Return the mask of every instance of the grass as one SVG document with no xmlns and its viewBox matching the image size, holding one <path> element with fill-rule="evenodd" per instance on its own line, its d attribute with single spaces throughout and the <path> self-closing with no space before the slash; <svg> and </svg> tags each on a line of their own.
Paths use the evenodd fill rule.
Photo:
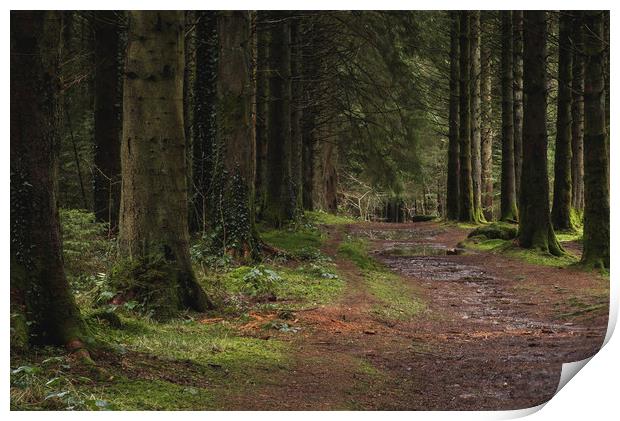
<svg viewBox="0 0 620 421">
<path fill-rule="evenodd" d="M 313 224 L 336 225 L 342 225 L 358 223 L 360 220 L 344 215 L 340 215 L 328 213 L 321 211 L 306 211 L 305 214 L 306 218 Z"/>
<path fill-rule="evenodd" d="M 531 264 L 558 267 L 563 267 L 578 263 L 578 259 L 573 254 L 567 253 L 561 256 L 556 256 L 536 250 L 530 249 L 524 249 L 514 245 L 513 240 L 508 240 L 494 239 L 486 240 L 479 238 L 473 238 L 464 242 L 466 247 L 476 250 L 484 251 L 501 254 L 524 261 Z"/>
<path fill-rule="evenodd" d="M 318 253 L 321 246 L 324 240 L 324 236 L 319 229 L 309 226 L 304 227 L 293 227 L 281 229 L 268 229 L 264 227 L 259 230 L 261 239 L 267 243 L 277 248 L 285 251 L 297 257 L 306 257 L 306 255 L 310 255 Z"/>
<path fill-rule="evenodd" d="M 356 239 L 348 238 L 340 244 L 338 250 L 338 254 L 354 262 L 360 269 L 367 270 L 376 270 L 380 268 L 377 262 L 369 256 L 368 249 L 368 241 L 361 239 Z"/>
<path fill-rule="evenodd" d="M 340 255 L 354 262 L 363 272 L 364 280 L 369 291 L 380 303 L 374 306 L 372 311 L 383 319 L 392 320 L 408 320 L 416 316 L 426 308 L 424 302 L 418 297 L 412 287 L 401 277 L 393 273 L 372 258 L 368 251 L 368 241 L 349 238 L 340 244 L 338 251 Z"/>
</svg>

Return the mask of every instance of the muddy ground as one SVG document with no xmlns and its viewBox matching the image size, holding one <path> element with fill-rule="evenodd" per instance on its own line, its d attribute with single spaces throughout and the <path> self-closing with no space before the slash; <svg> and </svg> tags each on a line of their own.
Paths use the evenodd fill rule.
<svg viewBox="0 0 620 421">
<path fill-rule="evenodd" d="M 584 359 L 596 353 L 603 342 L 607 325 L 607 308 L 590 311 L 582 311 L 601 303 L 600 293 L 609 281 L 596 274 L 573 268 L 560 268 L 535 265 L 489 252 L 472 252 L 456 255 L 445 253 L 466 238 L 467 231 L 434 223 L 388 224 L 373 223 L 329 228 L 329 239 L 323 252 L 336 257 L 337 246 L 345 234 L 370 240 L 373 256 L 406 280 L 413 292 L 425 301 L 426 309 L 411 320 L 389 320 L 371 310 L 381 303 L 368 291 L 363 272 L 347 259 L 335 258 L 339 272 L 348 284 L 342 298 L 335 304 L 297 313 L 296 325 L 304 327 L 298 334 L 288 336 L 294 360 L 293 369 L 275 373 L 268 382 L 227 400 L 228 409 L 301 409 L 324 410 L 336 409 L 451 410 L 517 409 L 535 406 L 549 400 L 557 389 L 562 363 Z M 577 254 L 580 248 L 572 243 L 568 249 Z"/>
</svg>

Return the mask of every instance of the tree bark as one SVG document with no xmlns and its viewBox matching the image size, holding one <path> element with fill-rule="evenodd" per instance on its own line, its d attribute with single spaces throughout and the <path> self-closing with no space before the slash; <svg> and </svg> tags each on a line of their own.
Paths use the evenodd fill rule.
<svg viewBox="0 0 620 421">
<path fill-rule="evenodd" d="M 481 44 L 481 147 L 481 169 L 482 191 L 482 206 L 485 219 L 489 221 L 493 220 L 493 135 L 492 120 L 493 116 L 492 109 L 492 85 L 491 62 L 491 51 L 488 40 L 485 39 Z M 486 25 L 489 19 L 483 19 Z"/>
<path fill-rule="evenodd" d="M 459 57 L 459 19 L 458 12 L 451 12 L 452 15 L 451 22 L 450 67 L 449 96 L 449 135 L 448 158 L 446 206 L 447 219 L 458 220 L 459 216 L 459 174 L 460 170 L 459 161 Z"/>
<path fill-rule="evenodd" d="M 503 221 L 516 221 L 518 217 L 516 191 L 514 149 L 513 102 L 513 36 L 511 15 L 511 11 L 501 11 L 502 21 L 502 54 L 501 58 L 502 76 L 502 154 L 501 189 L 501 212 L 500 219 Z"/>
<path fill-rule="evenodd" d="M 128 42 L 124 84 L 122 157 L 122 185 L 119 248 L 129 259 L 133 268 L 128 276 L 126 293 L 136 296 L 152 309 L 156 317 L 165 318 L 175 315 L 178 310 L 188 308 L 203 312 L 212 305 L 195 279 L 190 259 L 189 248 L 185 147 L 183 119 L 184 14 L 176 11 L 131 11 L 129 15 Z"/>
<path fill-rule="evenodd" d="M 217 218 L 215 224 L 219 247 L 225 252 L 234 256 L 249 259 L 257 254 L 258 235 L 255 228 L 254 207 L 254 188 L 256 155 L 254 121 L 255 87 L 251 62 L 253 42 L 250 11 L 219 11 L 218 16 L 218 26 L 219 53 L 217 83 L 217 132 L 218 150 L 222 155 L 220 159 L 223 164 L 223 172 L 216 177 L 221 180 L 220 187 L 215 196 L 217 213 Z"/>
<path fill-rule="evenodd" d="M 215 181 L 214 174 L 216 163 L 216 143 L 217 129 L 216 124 L 217 68 L 219 55 L 217 29 L 217 12 L 211 11 L 197 12 L 196 35 L 196 73 L 194 83 L 194 126 L 192 144 L 192 173 L 190 227 L 193 232 L 204 231 L 211 227 L 215 219 L 213 198 Z"/>
<path fill-rule="evenodd" d="M 291 34 L 291 180 L 296 210 L 294 212 L 302 212 L 303 210 L 303 149 L 303 142 L 301 125 L 302 119 L 302 106 L 301 65 L 302 61 L 301 54 L 301 48 L 302 42 L 300 30 L 300 17 L 293 17 L 290 24 Z"/>
<path fill-rule="evenodd" d="M 460 104 L 459 115 L 460 125 L 459 132 L 460 154 L 460 176 L 459 180 L 460 188 L 460 199 L 459 220 L 466 222 L 475 222 L 474 208 L 472 174 L 471 155 L 471 136 L 470 81 L 470 29 L 469 12 L 465 11 L 460 11 Z"/>
<path fill-rule="evenodd" d="M 267 183 L 266 161 L 267 157 L 268 131 L 267 123 L 269 102 L 268 99 L 269 95 L 268 64 L 269 35 L 268 26 L 267 12 L 263 11 L 257 11 L 256 20 L 257 53 L 256 60 L 256 150 L 256 186 L 255 190 L 256 202 L 256 207 L 259 213 L 264 206 L 265 202 Z"/>
<path fill-rule="evenodd" d="M 56 169 L 59 140 L 59 100 L 60 90 L 59 67 L 60 37 L 62 25 L 60 13 L 40 11 L 11 11 L 11 54 L 10 133 L 11 257 L 10 274 L 11 310 L 23 315 L 28 342 L 34 345 L 65 345 L 71 350 L 82 349 L 85 332 L 79 311 L 70 292 L 63 265 L 56 195 Z"/>
<path fill-rule="evenodd" d="M 100 221 L 109 222 L 111 232 L 117 230 L 120 204 L 120 172 L 121 103 L 122 97 L 121 87 L 120 32 L 119 12 L 111 11 L 99 11 L 94 13 L 95 62 L 94 93 L 94 162 L 95 170 L 93 174 L 94 188 L 94 209 L 96 217 Z"/>
<path fill-rule="evenodd" d="M 514 155 L 515 177 L 515 195 L 518 199 L 520 192 L 520 184 L 522 168 L 522 153 L 523 131 L 523 11 L 517 10 L 512 12 L 513 30 L 514 37 L 513 50 L 513 116 L 514 138 Z"/>
<path fill-rule="evenodd" d="M 578 12 L 574 12 L 574 19 L 572 31 L 573 46 L 572 69 L 573 76 L 572 81 L 572 105 L 571 112 L 572 116 L 571 129 L 571 144 L 572 152 L 571 171 L 572 191 L 571 195 L 572 207 L 576 210 L 583 211 L 584 205 L 584 159 L 583 152 L 584 130 L 584 75 L 585 65 L 583 53 L 583 30 L 582 13 Z"/>
<path fill-rule="evenodd" d="M 471 142 L 472 174 L 473 204 L 474 220 L 477 222 L 485 222 L 482 206 L 482 180 L 481 175 L 482 171 L 481 156 L 481 61 L 480 38 L 480 11 L 472 11 L 470 16 L 471 32 L 470 58 L 471 62 L 470 102 L 471 106 Z"/>
<path fill-rule="evenodd" d="M 609 268 L 610 262 L 609 244 L 610 240 L 609 157 L 605 117 L 604 62 L 603 20 L 604 12 L 600 11 L 585 11 L 584 17 L 585 90 L 584 95 L 584 147 L 585 195 L 583 251 L 582 262 L 588 266 L 604 268 Z"/>
<path fill-rule="evenodd" d="M 290 172 L 291 154 L 291 63 L 290 40 L 290 24 L 287 12 L 275 11 L 270 14 L 270 44 L 268 61 L 269 67 L 269 85 L 270 99 L 268 117 L 267 173 L 266 199 L 261 217 L 270 225 L 277 227 L 292 219 L 294 215 L 294 202 Z"/>
<path fill-rule="evenodd" d="M 555 151 L 553 203 L 551 219 L 555 230 L 570 230 L 574 228 L 571 221 L 571 161 L 572 157 L 571 142 L 571 103 L 572 71 L 572 48 L 571 36 L 572 16 L 566 12 L 560 12 L 558 82 L 557 117 Z"/>
<path fill-rule="evenodd" d="M 561 255 L 563 251 L 556 238 L 550 218 L 549 207 L 549 193 L 547 163 L 546 92 L 546 72 L 547 42 L 546 11 L 525 11 L 524 19 L 524 97 L 523 168 L 521 182 L 519 225 L 518 242 L 522 248 L 533 248 L 556 255 Z"/>
</svg>

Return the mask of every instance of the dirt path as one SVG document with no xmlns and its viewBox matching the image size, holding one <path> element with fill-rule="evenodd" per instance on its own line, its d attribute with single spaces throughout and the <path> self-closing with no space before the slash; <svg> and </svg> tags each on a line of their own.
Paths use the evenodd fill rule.
<svg viewBox="0 0 620 421">
<path fill-rule="evenodd" d="M 368 290 L 362 273 L 351 261 L 335 258 L 339 273 L 347 282 L 347 288 L 340 302 L 310 311 L 298 313 L 299 324 L 305 328 L 290 341 L 294 356 L 293 370 L 275 373 L 270 384 L 258 386 L 255 392 L 236 397 L 229 402 L 231 409 L 397 409 L 402 410 L 431 409 L 514 409 L 534 406 L 548 400 L 556 390 L 563 362 L 576 361 L 593 355 L 602 344 L 607 324 L 607 309 L 584 311 L 599 302 L 607 281 L 593 274 L 571 269 L 539 266 L 488 253 L 447 255 L 446 250 L 466 238 L 467 231 L 431 223 L 410 224 L 360 224 L 340 229 L 332 228 L 325 252 L 334 257 L 345 228 L 351 235 L 370 239 L 374 256 L 394 272 L 402 276 L 427 303 L 427 311 L 410 321 L 385 320 L 369 310 L 380 303 Z"/>
</svg>

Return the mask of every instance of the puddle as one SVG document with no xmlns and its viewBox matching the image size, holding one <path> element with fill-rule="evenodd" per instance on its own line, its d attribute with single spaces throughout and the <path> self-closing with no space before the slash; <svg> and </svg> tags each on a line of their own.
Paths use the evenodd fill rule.
<svg viewBox="0 0 620 421">
<path fill-rule="evenodd" d="M 384 245 L 385 247 L 376 252 L 379 254 L 393 256 L 411 257 L 416 256 L 439 256 L 448 254 L 448 249 L 442 246 L 431 244 L 405 243 L 389 243 Z"/>
</svg>

